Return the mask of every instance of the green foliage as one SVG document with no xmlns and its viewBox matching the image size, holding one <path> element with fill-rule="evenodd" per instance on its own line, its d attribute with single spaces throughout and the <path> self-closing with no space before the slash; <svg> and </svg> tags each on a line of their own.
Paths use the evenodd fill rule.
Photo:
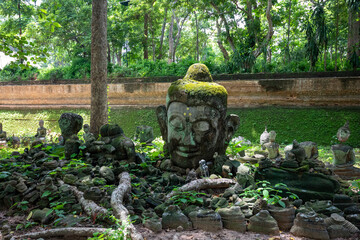
<svg viewBox="0 0 360 240">
<path fill-rule="evenodd" d="M 176 188 L 172 190 L 176 192 L 174 196 L 170 197 L 172 198 L 170 199 L 174 201 L 174 204 L 182 206 L 187 206 L 192 204 L 197 205 L 202 205 L 203 203 L 203 198 L 200 196 L 204 196 L 207 194 L 193 191 L 188 191 L 184 192 L 180 191 Z"/>
<path fill-rule="evenodd" d="M 36 80 L 39 73 L 39 70 L 35 67 L 30 66 L 26 68 L 22 67 L 18 64 L 9 64 L 4 67 L 0 72 L 0 81 L 8 81 L 27 80 Z"/>
<path fill-rule="evenodd" d="M 276 184 L 273 188 L 270 184 L 270 182 L 266 181 L 258 181 L 260 182 L 256 182 L 256 185 L 254 189 L 253 186 L 251 186 L 245 189 L 244 192 L 240 194 L 240 196 L 245 197 L 254 197 L 257 199 L 261 197 L 262 198 L 269 204 L 274 205 L 279 204 L 281 207 L 286 208 L 285 204 L 281 199 L 283 198 L 283 194 L 292 199 L 298 199 L 299 197 L 295 194 L 290 192 L 286 184 L 280 183 Z M 288 190 L 285 193 L 284 190 Z"/>
<path fill-rule="evenodd" d="M 226 154 L 231 157 L 236 158 L 240 152 L 245 150 L 249 148 L 250 147 L 245 145 L 241 146 L 241 143 L 244 141 L 230 141 L 226 150 Z"/>
</svg>

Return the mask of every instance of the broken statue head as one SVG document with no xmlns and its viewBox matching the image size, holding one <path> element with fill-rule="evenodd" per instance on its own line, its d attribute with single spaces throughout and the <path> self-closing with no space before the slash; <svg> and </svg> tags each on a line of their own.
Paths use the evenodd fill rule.
<svg viewBox="0 0 360 240">
<path fill-rule="evenodd" d="M 239 125 L 239 117 L 236 115 L 226 115 L 227 105 L 227 92 L 224 87 L 214 82 L 207 67 L 203 64 L 193 64 L 189 68 L 185 77 L 172 83 L 168 90 L 166 101 L 166 106 L 159 106 L 157 109 L 157 115 L 162 135 L 173 164 L 182 168 L 197 168 L 201 159 L 211 162 L 215 153 L 224 154 L 228 144 Z"/>
</svg>

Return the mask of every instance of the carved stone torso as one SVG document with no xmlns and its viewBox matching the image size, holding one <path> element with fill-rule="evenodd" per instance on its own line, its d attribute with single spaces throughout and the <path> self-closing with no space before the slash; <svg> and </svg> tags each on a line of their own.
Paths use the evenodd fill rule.
<svg viewBox="0 0 360 240">
<path fill-rule="evenodd" d="M 45 127 L 39 127 L 37 130 L 37 132 L 36 137 L 39 138 L 45 138 L 47 130 Z"/>
<path fill-rule="evenodd" d="M 333 161 L 334 165 L 342 165 L 346 164 L 353 165 L 355 161 L 355 153 L 352 147 L 348 146 L 349 145 L 336 144 L 331 147 L 331 149 L 333 153 L 334 159 Z"/>
<path fill-rule="evenodd" d="M 5 131 L 0 131 L 0 141 L 6 141 L 6 136 L 7 136 Z"/>
<path fill-rule="evenodd" d="M 277 158 L 279 155 L 279 144 L 278 144 L 274 142 L 268 142 L 263 145 L 266 149 L 268 152 L 269 153 L 268 158 L 273 159 Z"/>
</svg>

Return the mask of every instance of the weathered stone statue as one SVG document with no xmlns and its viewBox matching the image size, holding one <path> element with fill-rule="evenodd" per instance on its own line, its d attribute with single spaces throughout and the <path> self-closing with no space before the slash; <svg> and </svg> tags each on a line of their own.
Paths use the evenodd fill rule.
<svg viewBox="0 0 360 240">
<path fill-rule="evenodd" d="M 306 156 L 305 150 L 300 145 L 296 140 L 293 140 L 292 149 L 286 152 L 286 154 L 284 162 L 282 163 L 281 164 L 282 167 L 291 168 L 295 168 L 299 167 L 301 163 L 305 160 Z"/>
<path fill-rule="evenodd" d="M 135 146 L 133 142 L 130 138 L 126 137 L 121 127 L 116 124 L 104 124 L 100 129 L 100 133 L 102 137 L 101 140 L 105 143 L 104 148 L 104 149 L 108 149 L 112 147 L 113 147 L 115 151 L 115 158 L 118 160 L 127 160 L 130 162 L 135 162 L 136 159 Z M 113 151 L 108 151 L 111 152 Z"/>
<path fill-rule="evenodd" d="M 58 121 L 60 129 L 61 129 L 61 134 L 63 138 L 63 139 L 62 143 L 65 144 L 67 139 L 69 139 L 73 135 L 75 134 L 76 136 L 81 129 L 83 124 L 83 119 L 80 115 L 73 113 L 63 113 Z"/>
<path fill-rule="evenodd" d="M 3 141 L 3 143 L 6 143 L 6 138 L 7 136 L 5 131 L 3 131 L 2 127 L 2 123 L 0 123 L 0 145 Z"/>
<path fill-rule="evenodd" d="M 275 143 L 276 133 L 275 131 L 270 131 L 269 136 L 269 142 L 264 144 L 263 143 L 263 147 L 268 151 L 268 158 L 271 159 L 276 159 L 280 157 L 279 148 L 279 144 Z"/>
<path fill-rule="evenodd" d="M 203 159 L 202 160 L 201 159 L 199 163 L 200 167 L 201 175 L 203 177 L 209 177 L 209 173 L 208 166 L 205 160 Z"/>
<path fill-rule="evenodd" d="M 260 145 L 261 145 L 263 150 L 265 150 L 264 144 L 268 143 L 270 141 L 269 139 L 270 135 L 269 137 L 269 131 L 268 133 L 267 128 L 266 126 L 264 131 L 260 136 Z"/>
<path fill-rule="evenodd" d="M 341 144 L 332 145 L 331 148 L 334 157 L 333 164 L 335 165 L 334 172 L 342 178 L 347 179 L 360 178 L 360 169 L 353 167 L 355 160 L 355 153 L 352 147 L 344 144 L 350 136 L 349 122 L 347 121 L 343 126 L 339 128 L 337 133 L 337 137 Z"/>
<path fill-rule="evenodd" d="M 166 101 L 166 106 L 159 106 L 156 110 L 162 136 L 166 143 L 165 150 L 168 150 L 173 164 L 184 169 L 189 168 L 197 168 L 201 159 L 212 162 L 216 152 L 221 155 L 225 153 L 228 143 L 231 139 L 239 124 L 239 117 L 235 115 L 226 116 L 227 104 L 227 92 L 225 88 L 218 84 L 214 83 L 207 67 L 203 64 L 193 64 L 189 68 L 185 77 L 172 83 L 168 90 Z"/>
<path fill-rule="evenodd" d="M 46 136 L 47 130 L 44 126 L 44 122 L 45 121 L 41 120 L 39 122 L 39 129 L 38 127 L 37 132 L 35 136 L 36 138 L 42 141 L 44 141 Z"/>
<path fill-rule="evenodd" d="M 90 131 L 90 126 L 88 124 L 84 124 L 83 128 L 84 132 L 83 137 L 86 145 L 90 144 L 96 140 L 96 139 L 92 133 Z"/>
</svg>

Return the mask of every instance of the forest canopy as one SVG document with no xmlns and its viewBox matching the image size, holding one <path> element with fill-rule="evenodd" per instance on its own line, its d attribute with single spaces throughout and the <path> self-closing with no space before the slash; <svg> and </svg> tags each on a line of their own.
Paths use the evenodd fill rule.
<svg viewBox="0 0 360 240">
<path fill-rule="evenodd" d="M 213 74 L 232 73 L 329 71 L 355 70 L 360 67 L 359 55 L 360 47 L 360 0 L 201 0 L 197 1 L 185 0 L 132 0 L 128 1 L 108 0 L 107 35 L 108 44 L 107 49 L 108 72 L 110 76 L 182 76 L 191 63 L 200 62 L 207 64 Z M 92 0 L 75 0 L 71 1 L 55 0 L 13 0 L 15 1 L 0 1 L 0 51 L 14 59 L 12 63 L 4 67 L 0 73 L 0 80 L 39 79 L 77 79 L 90 78 L 91 9 Z"/>
</svg>

